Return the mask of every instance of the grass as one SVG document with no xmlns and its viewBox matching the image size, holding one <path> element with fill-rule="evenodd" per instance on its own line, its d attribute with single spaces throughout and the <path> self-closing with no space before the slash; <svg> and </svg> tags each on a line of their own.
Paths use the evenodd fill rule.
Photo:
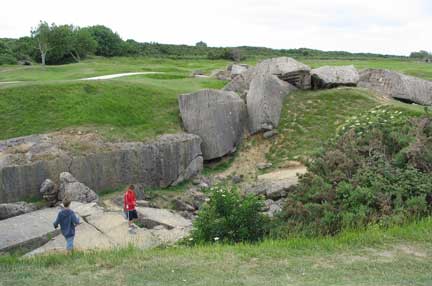
<svg viewBox="0 0 432 286">
<path fill-rule="evenodd" d="M 335 135 L 337 127 L 350 117 L 369 109 L 380 103 L 365 91 L 357 89 L 331 89 L 333 90 L 313 91 L 301 91 L 289 94 L 285 100 L 278 129 L 279 134 L 273 142 L 271 147 L 267 156 L 270 161 L 275 164 L 288 160 L 296 160 L 302 157 L 308 157 Z"/>
<path fill-rule="evenodd" d="M 353 88 L 342 88 L 317 91 L 300 91 L 289 94 L 285 100 L 278 129 L 279 135 L 272 141 L 272 145 L 266 156 L 268 160 L 277 165 L 286 160 L 297 160 L 309 157 L 320 148 L 331 138 L 336 134 L 337 128 L 349 118 L 374 107 L 383 104 L 388 104 L 393 106 L 393 108 L 407 112 L 413 115 L 418 115 L 423 113 L 423 107 L 404 104 L 396 101 L 383 102 L 366 90 Z"/>
<path fill-rule="evenodd" d="M 0 89 L 0 139 L 9 138 L 58 130 L 68 127 L 87 126 L 92 127 L 108 138 L 118 139 L 141 140 L 165 133 L 174 133 L 180 131 L 180 124 L 177 98 L 179 94 L 198 90 L 204 88 L 222 88 L 224 82 L 214 80 L 189 78 L 183 79 L 152 79 L 144 77 L 136 76 L 129 79 L 87 82 L 53 82 L 42 84 L 41 83 Z"/>
<path fill-rule="evenodd" d="M 400 227 L 395 227 L 385 230 L 373 226 L 365 231 L 357 231 L 345 232 L 333 238 L 294 238 L 287 240 L 267 241 L 254 245 L 247 244 L 231 245 L 206 245 L 189 248 L 180 246 L 162 249 L 142 250 L 131 248 L 109 251 L 87 252 L 78 252 L 70 256 L 55 254 L 28 259 L 11 256 L 0 257 L 0 285 L 78 285 L 82 284 L 101 285 L 266 285 L 430 285 L 432 281 L 432 218 Z"/>
<path fill-rule="evenodd" d="M 188 76 L 194 70 L 200 70 L 209 74 L 213 69 L 224 68 L 230 62 L 220 60 L 216 61 L 204 60 L 194 59 L 196 60 L 178 60 L 158 58 L 132 57 L 122 57 L 106 58 L 94 57 L 78 63 L 63 65 L 43 67 L 39 65 L 29 66 L 0 66 L 0 81 L 36 81 L 69 80 L 111 74 L 133 72 L 152 71 L 170 73 L 179 75 Z"/>
</svg>

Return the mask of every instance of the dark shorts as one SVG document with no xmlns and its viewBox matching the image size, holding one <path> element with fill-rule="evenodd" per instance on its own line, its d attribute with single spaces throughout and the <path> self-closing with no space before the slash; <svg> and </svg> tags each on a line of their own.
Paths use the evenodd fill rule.
<svg viewBox="0 0 432 286">
<path fill-rule="evenodd" d="M 134 219 L 137 219 L 138 217 L 137 212 L 136 210 L 132 210 L 127 212 L 129 222 L 130 221 Z"/>
</svg>

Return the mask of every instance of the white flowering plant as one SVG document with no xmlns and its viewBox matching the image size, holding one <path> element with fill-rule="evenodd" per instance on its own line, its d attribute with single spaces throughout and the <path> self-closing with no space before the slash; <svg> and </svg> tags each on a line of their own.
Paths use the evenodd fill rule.
<svg viewBox="0 0 432 286">
<path fill-rule="evenodd" d="M 354 116 L 347 120 L 345 122 L 338 130 L 338 136 L 342 135 L 349 131 L 354 131 L 357 136 L 362 136 L 374 128 L 390 130 L 404 125 L 407 121 L 409 117 L 408 115 L 401 111 L 384 105 L 380 105 L 368 111 L 356 116 Z"/>
</svg>

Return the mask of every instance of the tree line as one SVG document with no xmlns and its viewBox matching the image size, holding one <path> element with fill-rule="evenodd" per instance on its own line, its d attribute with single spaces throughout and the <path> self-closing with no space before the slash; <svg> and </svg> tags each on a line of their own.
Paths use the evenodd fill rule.
<svg viewBox="0 0 432 286">
<path fill-rule="evenodd" d="M 152 42 L 141 43 L 131 39 L 125 41 L 115 32 L 103 25 L 99 25 L 81 28 L 73 25 L 57 25 L 41 21 L 36 27 L 31 30 L 30 36 L 22 37 L 18 39 L 0 39 L 0 64 L 15 64 L 19 62 L 25 64 L 35 62 L 52 65 L 78 62 L 90 55 L 106 57 L 123 56 L 136 56 L 159 57 L 178 59 L 223 59 L 235 61 L 241 61 L 247 58 L 257 59 L 270 57 L 287 56 L 298 58 L 333 59 L 362 59 L 396 57 L 396 56 L 365 53 L 352 53 L 341 51 L 323 51 L 303 48 L 297 49 L 274 49 L 259 47 L 252 47 L 244 46 L 232 48 L 216 47 L 210 47 L 201 40 L 194 45 L 181 45 L 163 44 Z"/>
</svg>

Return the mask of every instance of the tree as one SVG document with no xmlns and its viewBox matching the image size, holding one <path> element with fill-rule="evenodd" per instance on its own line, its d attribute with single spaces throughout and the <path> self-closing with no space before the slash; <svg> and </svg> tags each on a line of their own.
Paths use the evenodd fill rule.
<svg viewBox="0 0 432 286">
<path fill-rule="evenodd" d="M 21 37 L 12 43 L 11 48 L 13 52 L 18 60 L 24 60 L 29 61 L 36 58 L 38 51 L 39 50 L 35 49 L 36 46 L 35 41 L 33 38 L 29 37 Z"/>
<path fill-rule="evenodd" d="M 70 54 L 71 47 L 73 40 L 74 35 L 73 34 L 73 26 L 69 25 L 62 25 L 58 26 L 54 24 L 52 24 L 49 35 L 48 40 L 50 46 L 49 57 L 47 61 L 48 64 L 61 64 L 74 61 Z"/>
<path fill-rule="evenodd" d="M 47 52 L 51 49 L 50 42 L 50 35 L 51 31 L 50 27 L 46 21 L 42 22 L 41 20 L 37 28 L 31 31 L 32 38 L 33 37 L 36 41 L 37 45 L 37 49 L 39 50 L 41 58 L 42 65 L 45 65 Z"/>
<path fill-rule="evenodd" d="M 240 61 L 245 59 L 245 58 L 242 54 L 241 50 L 237 48 L 226 48 L 225 50 L 224 48 L 224 53 L 223 58 L 229 60 L 235 61 L 236 62 L 240 62 Z"/>
<path fill-rule="evenodd" d="M 424 50 L 422 50 L 418 52 L 412 52 L 410 55 L 411 58 L 422 59 L 424 59 L 432 56 L 430 53 Z"/>
<path fill-rule="evenodd" d="M 113 32 L 112 30 L 107 27 L 100 25 L 96 25 L 98 26 L 93 26 L 88 28 L 88 30 L 91 34 L 94 39 L 97 43 L 96 55 L 104 56 L 108 57 L 117 56 L 122 56 L 122 51 L 123 41 L 118 34 Z"/>
<path fill-rule="evenodd" d="M 198 42 L 194 45 L 197 47 L 206 48 L 207 46 L 207 44 L 205 42 L 201 41 Z"/>
<path fill-rule="evenodd" d="M 80 62 L 81 58 L 83 58 L 90 54 L 95 52 L 97 48 L 97 42 L 92 36 L 89 30 L 84 28 L 84 30 L 78 27 L 72 28 L 72 34 L 71 41 L 69 45 L 69 53 L 75 61 Z"/>
<path fill-rule="evenodd" d="M 14 64 L 16 63 L 16 59 L 12 51 L 8 45 L 7 42 L 1 39 L 0 40 L 0 65 L 5 64 Z"/>
</svg>

